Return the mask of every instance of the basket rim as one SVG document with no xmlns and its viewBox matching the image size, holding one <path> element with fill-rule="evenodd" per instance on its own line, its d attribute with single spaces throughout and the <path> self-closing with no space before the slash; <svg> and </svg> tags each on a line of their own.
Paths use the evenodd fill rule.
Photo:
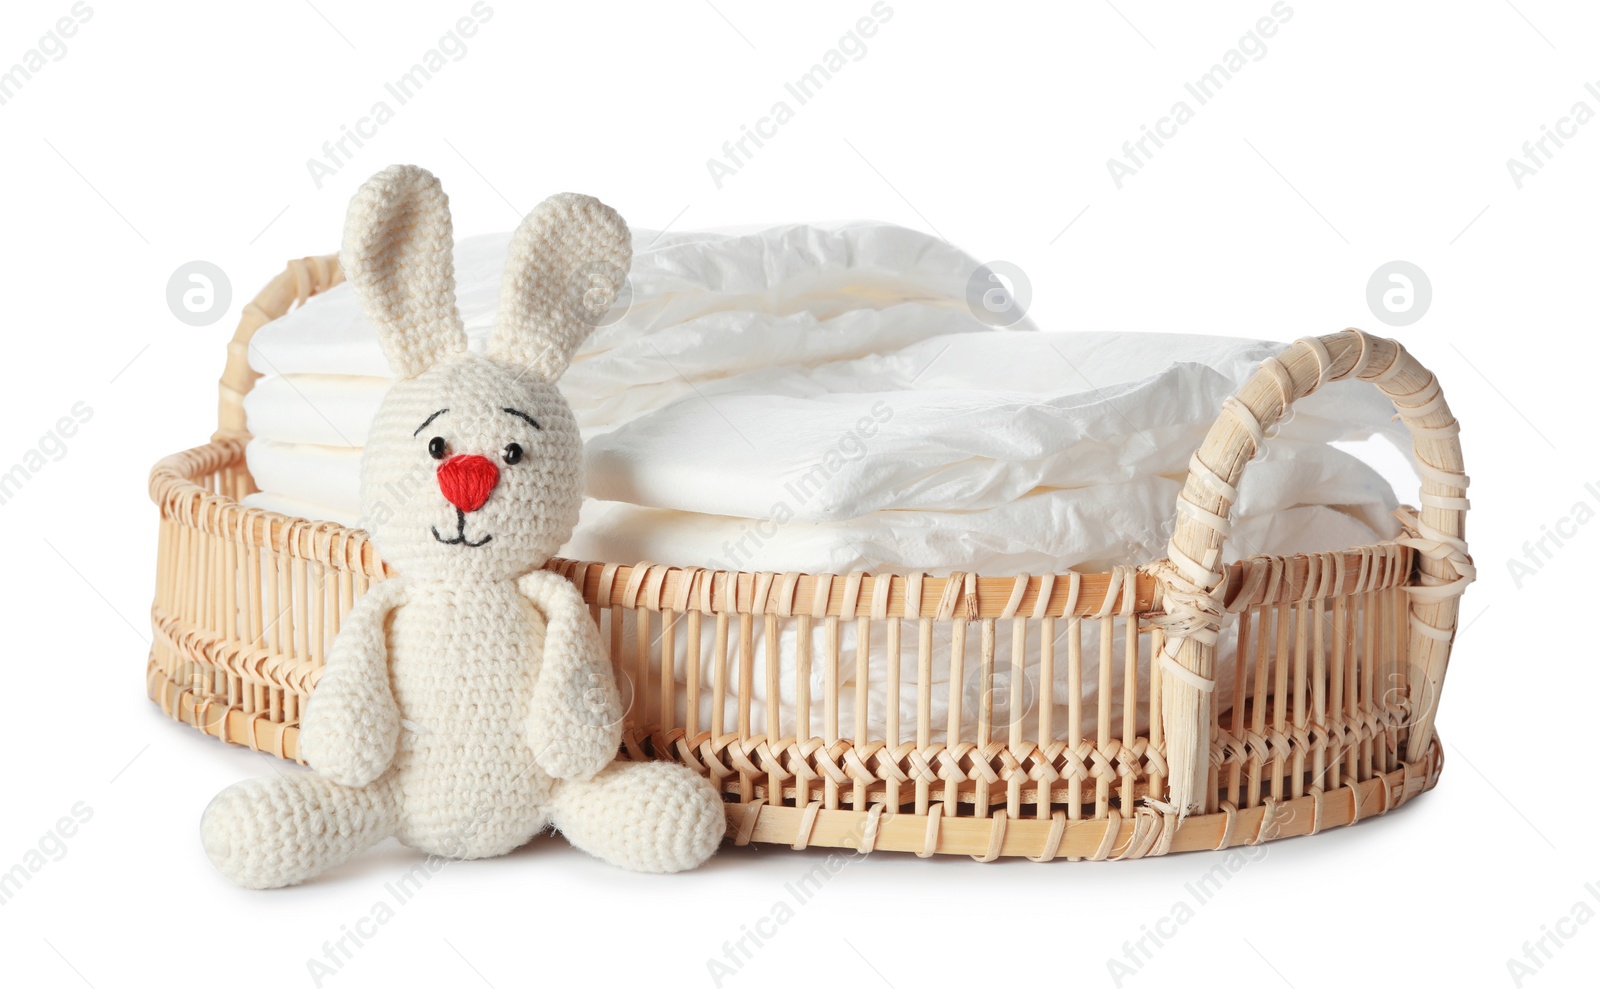
<svg viewBox="0 0 1600 989">
<path fill-rule="evenodd" d="M 599 607 L 629 607 L 660 611 L 837 618 L 897 618 L 948 620 L 1041 619 L 1150 615 L 1163 612 L 1162 583 L 1146 570 L 1152 563 L 1118 566 L 1104 573 L 1068 569 L 1044 574 L 983 575 L 956 570 L 945 576 L 913 572 L 804 573 L 797 571 L 728 570 L 644 561 L 629 563 L 571 560 L 555 556 L 543 568 L 567 575 Z M 305 519 L 247 505 L 199 484 L 199 479 L 244 462 L 244 440 L 224 437 L 159 459 L 150 473 L 150 495 L 165 517 L 249 546 L 379 578 L 399 576 L 381 560 L 368 532 L 331 521 Z M 1268 603 L 1282 604 L 1323 599 L 1411 584 L 1415 578 L 1417 553 L 1396 539 L 1326 552 L 1252 556 L 1226 564 L 1225 610 L 1232 612 Z"/>
</svg>

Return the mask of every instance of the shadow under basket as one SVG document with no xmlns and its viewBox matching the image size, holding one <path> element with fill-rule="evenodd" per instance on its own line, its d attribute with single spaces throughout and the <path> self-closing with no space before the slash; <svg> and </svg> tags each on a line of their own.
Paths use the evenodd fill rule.
<svg viewBox="0 0 1600 989">
<path fill-rule="evenodd" d="M 1436 784 L 1442 760 L 1433 724 L 1464 587 L 1474 575 L 1463 537 L 1466 485 L 1455 423 L 1433 376 L 1397 343 L 1352 330 L 1291 344 L 1230 398 L 1191 462 L 1167 559 L 1105 572 L 1025 575 L 734 572 L 662 565 L 552 560 L 548 565 L 581 588 L 631 702 L 624 730 L 624 758 L 678 760 L 711 779 L 723 793 L 732 841 L 1035 859 L 1128 859 L 1308 834 L 1382 814 Z M 222 740 L 296 761 L 299 720 L 345 613 L 371 583 L 390 575 L 364 532 L 242 506 L 254 486 L 246 467 L 243 398 L 256 377 L 246 359 L 253 332 L 341 278 L 335 257 L 296 260 L 245 309 L 221 384 L 220 427 L 210 443 L 160 460 L 150 481 L 161 516 L 148 693 L 170 716 Z M 1401 510 L 1402 534 L 1392 541 L 1327 553 L 1220 562 L 1238 479 L 1287 407 L 1328 380 L 1363 379 L 1384 390 L 1410 427 L 1423 479 L 1420 510 Z M 889 699 L 876 722 L 867 717 L 872 690 Z M 793 653 L 786 670 L 777 657 L 787 634 Z"/>
</svg>

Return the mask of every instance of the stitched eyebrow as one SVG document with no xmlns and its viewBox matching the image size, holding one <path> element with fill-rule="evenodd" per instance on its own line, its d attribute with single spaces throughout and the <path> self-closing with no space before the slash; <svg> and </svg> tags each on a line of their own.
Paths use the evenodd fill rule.
<svg viewBox="0 0 1600 989">
<path fill-rule="evenodd" d="M 432 422 L 441 415 L 450 410 L 446 408 L 437 411 L 430 415 L 416 430 L 413 435 L 417 435 Z"/>
<path fill-rule="evenodd" d="M 536 429 L 541 429 L 537 421 L 527 414 L 514 408 L 506 407 L 501 410 L 523 419 L 533 426 Z"/>
</svg>

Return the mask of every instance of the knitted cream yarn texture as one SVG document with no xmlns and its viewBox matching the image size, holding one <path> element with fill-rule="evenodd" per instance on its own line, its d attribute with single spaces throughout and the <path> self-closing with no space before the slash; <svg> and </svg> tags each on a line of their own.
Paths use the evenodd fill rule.
<svg viewBox="0 0 1600 989">
<path fill-rule="evenodd" d="M 570 535 L 582 500 L 581 443 L 573 414 L 555 385 L 583 338 L 614 301 L 631 262 L 630 232 L 618 214 L 594 198 L 562 193 L 538 205 L 514 235 L 501 295 L 501 312 L 486 355 L 470 354 L 455 303 L 449 200 L 434 175 L 414 166 L 393 166 L 370 179 L 353 198 L 347 219 L 342 264 L 397 376 L 372 426 L 361 464 L 364 524 L 397 576 L 375 584 L 346 617 L 302 720 L 300 746 L 312 771 L 244 781 L 218 794 L 201 817 L 202 845 L 219 871 L 244 887 L 269 888 L 301 883 L 390 836 L 430 854 L 463 859 L 502 855 L 553 826 L 574 845 L 608 862 L 643 872 L 674 872 L 697 866 L 714 852 L 726 828 L 722 802 L 712 784 L 681 764 L 618 762 L 623 713 L 613 673 L 587 606 L 569 580 L 539 568 Z"/>
</svg>

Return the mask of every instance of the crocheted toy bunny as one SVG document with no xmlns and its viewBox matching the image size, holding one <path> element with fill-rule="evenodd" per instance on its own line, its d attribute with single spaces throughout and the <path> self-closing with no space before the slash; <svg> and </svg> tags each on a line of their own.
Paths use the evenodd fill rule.
<svg viewBox="0 0 1600 989">
<path fill-rule="evenodd" d="M 569 580 L 540 568 L 573 531 L 582 497 L 581 442 L 572 411 L 554 385 L 595 320 L 614 300 L 631 262 L 630 231 L 617 213 L 593 198 L 566 193 L 549 198 L 524 220 L 512 239 L 497 321 L 486 357 L 471 353 L 455 303 L 452 230 L 447 198 L 435 176 L 415 166 L 393 166 L 370 179 L 351 201 L 341 262 L 397 376 L 370 430 L 362 461 L 363 512 L 375 545 L 400 575 L 374 584 L 345 618 L 302 722 L 300 751 L 313 770 L 239 782 L 214 798 L 200 822 L 204 849 L 219 871 L 244 887 L 269 888 L 301 883 L 389 836 L 434 855 L 466 859 L 506 854 L 552 824 L 576 846 L 609 862 L 638 871 L 671 872 L 696 867 L 714 852 L 725 830 L 722 801 L 712 784 L 681 764 L 616 762 L 623 719 L 618 689 L 587 606 Z"/>
</svg>

